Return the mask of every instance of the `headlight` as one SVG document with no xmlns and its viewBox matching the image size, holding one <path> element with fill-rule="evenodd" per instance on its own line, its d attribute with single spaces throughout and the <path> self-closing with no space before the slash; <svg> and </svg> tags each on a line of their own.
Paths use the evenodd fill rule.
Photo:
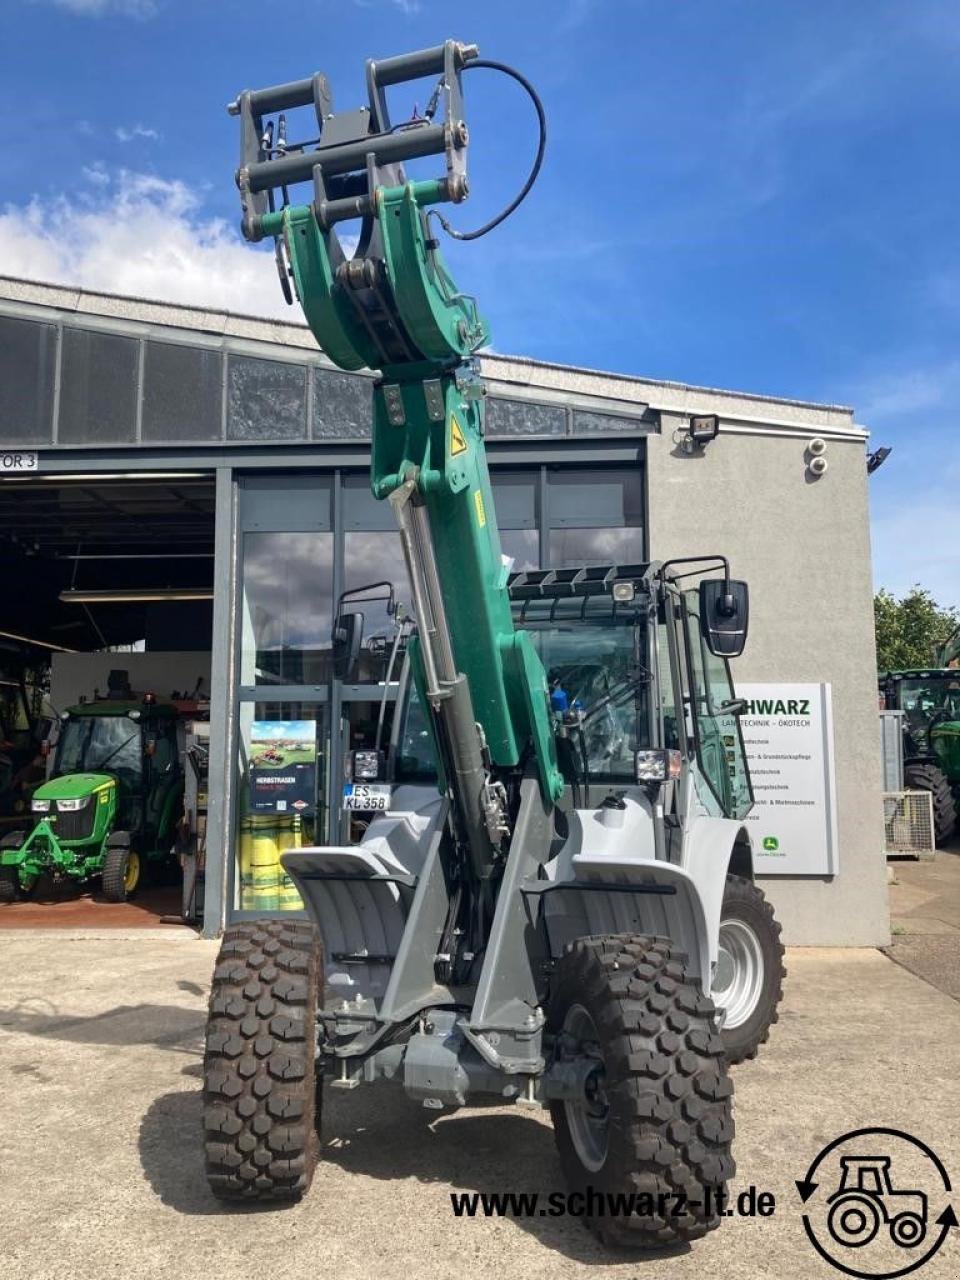
<svg viewBox="0 0 960 1280">
<path fill-rule="evenodd" d="M 49 799 L 43 799 L 33 798 L 31 802 L 31 808 L 34 813 L 46 813 L 50 811 L 51 803 Z"/>
<path fill-rule="evenodd" d="M 679 751 L 671 750 L 638 750 L 635 754 L 635 775 L 638 783 L 655 781 L 660 782 L 679 777 L 681 770 L 681 756 Z"/>
<path fill-rule="evenodd" d="M 74 799 L 59 799 L 57 802 L 57 808 L 59 812 L 73 812 L 83 809 L 89 802 L 91 796 L 86 796 Z"/>
</svg>

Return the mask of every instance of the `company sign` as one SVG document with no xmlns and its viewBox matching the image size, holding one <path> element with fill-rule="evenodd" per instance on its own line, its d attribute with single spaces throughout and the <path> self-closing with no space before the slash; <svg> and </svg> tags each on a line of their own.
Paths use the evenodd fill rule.
<svg viewBox="0 0 960 1280">
<path fill-rule="evenodd" d="M 830 684 L 737 683 L 736 693 L 749 703 L 740 719 L 756 804 L 747 820 L 754 838 L 756 872 L 761 875 L 828 875 L 837 873 L 836 795 Z"/>
</svg>

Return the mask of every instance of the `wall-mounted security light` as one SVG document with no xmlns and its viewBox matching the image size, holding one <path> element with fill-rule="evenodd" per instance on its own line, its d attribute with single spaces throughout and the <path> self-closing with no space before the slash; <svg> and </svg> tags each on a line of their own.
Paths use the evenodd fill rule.
<svg viewBox="0 0 960 1280">
<path fill-rule="evenodd" d="M 712 414 L 708 415 L 692 415 L 685 431 L 681 429 L 679 443 L 684 453 L 692 454 L 703 449 L 716 438 L 720 428 L 720 422 L 719 415 Z"/>
</svg>

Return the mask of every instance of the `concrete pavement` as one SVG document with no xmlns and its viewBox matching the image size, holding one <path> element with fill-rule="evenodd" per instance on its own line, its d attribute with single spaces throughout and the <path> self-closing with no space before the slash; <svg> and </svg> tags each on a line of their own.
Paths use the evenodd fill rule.
<svg viewBox="0 0 960 1280">
<path fill-rule="evenodd" d="M 0 1273 L 6 1280 L 122 1276 L 339 1280 L 474 1277 L 727 1280 L 738 1276 L 797 1280 L 838 1275 L 814 1254 L 804 1234 L 794 1183 L 823 1144 L 854 1127 L 884 1125 L 905 1129 L 933 1146 L 960 1182 L 960 1005 L 872 950 L 792 950 L 781 1021 L 757 1061 L 735 1068 L 737 1188 L 752 1183 L 777 1195 L 777 1212 L 768 1220 L 732 1219 L 685 1254 L 655 1259 L 605 1254 L 575 1219 L 455 1219 L 449 1205 L 450 1190 L 552 1191 L 563 1187 L 548 1119 L 506 1108 L 436 1115 L 387 1090 L 328 1091 L 323 1128 L 323 1159 L 311 1194 L 298 1206 L 281 1210 L 228 1212 L 205 1189 L 200 1146 L 200 1060 L 208 982 L 216 947 L 185 932 L 115 931 L 100 934 L 3 932 L 4 988 L 0 1003 L 0 1070 L 6 1083 L 4 1124 L 0 1128 Z M 954 1238 L 918 1275 L 931 1280 L 960 1272 L 960 1245 Z"/>
<path fill-rule="evenodd" d="M 894 961 L 960 1001 L 960 840 L 954 840 L 948 850 L 938 850 L 932 861 L 893 860 L 888 864 L 893 878 L 890 890 L 891 925 L 891 944 L 885 950 Z"/>
</svg>

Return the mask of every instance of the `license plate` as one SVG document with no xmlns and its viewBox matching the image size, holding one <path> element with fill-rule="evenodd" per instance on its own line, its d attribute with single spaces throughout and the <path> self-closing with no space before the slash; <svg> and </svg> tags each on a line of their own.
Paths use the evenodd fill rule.
<svg viewBox="0 0 960 1280">
<path fill-rule="evenodd" d="M 344 785 L 343 802 L 343 809 L 350 811 L 385 811 L 389 810 L 392 787 L 387 784 L 354 783 Z"/>
</svg>

